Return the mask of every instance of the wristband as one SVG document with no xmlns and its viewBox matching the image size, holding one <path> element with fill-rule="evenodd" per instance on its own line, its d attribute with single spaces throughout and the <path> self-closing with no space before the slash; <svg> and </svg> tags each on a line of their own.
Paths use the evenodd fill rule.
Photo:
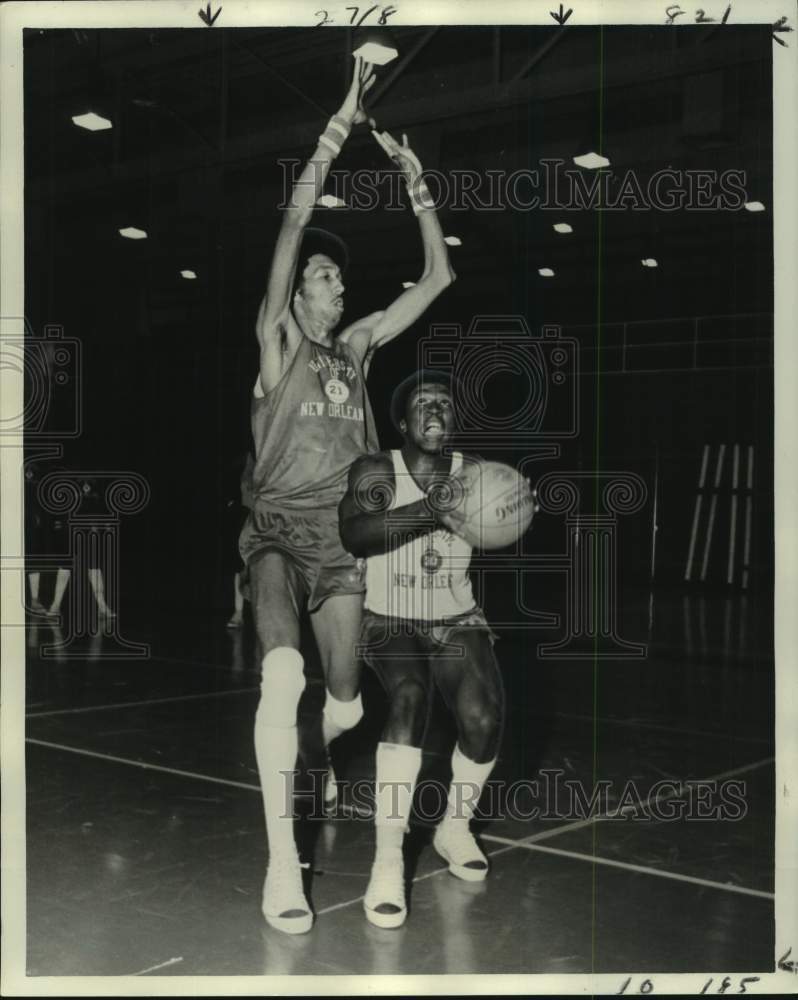
<svg viewBox="0 0 798 1000">
<path fill-rule="evenodd" d="M 340 116 L 334 114 L 328 123 L 327 129 L 332 129 L 338 132 L 343 140 L 344 140 L 348 137 L 351 130 L 351 125 L 344 119 Z"/>
<path fill-rule="evenodd" d="M 324 132 L 320 136 L 318 141 L 332 151 L 336 156 L 340 154 L 343 142 L 348 138 L 351 128 L 345 120 L 336 114 L 328 122 Z"/>
<path fill-rule="evenodd" d="M 408 191 L 411 207 L 415 215 L 419 215 L 421 212 L 435 209 L 435 203 L 426 185 L 423 182 L 414 186 L 408 185 Z"/>
<path fill-rule="evenodd" d="M 319 144 L 326 146 L 329 149 L 337 156 L 341 153 L 341 148 L 334 140 L 329 137 L 327 133 L 320 135 L 318 140 Z"/>
</svg>

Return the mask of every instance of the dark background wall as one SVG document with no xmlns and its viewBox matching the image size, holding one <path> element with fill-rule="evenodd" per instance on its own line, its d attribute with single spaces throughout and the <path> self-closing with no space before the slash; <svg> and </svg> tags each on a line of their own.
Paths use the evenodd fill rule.
<svg viewBox="0 0 798 1000">
<path fill-rule="evenodd" d="M 610 158 L 616 185 L 629 169 L 644 180 L 660 168 L 744 171 L 747 198 L 765 202 L 766 212 L 735 210 L 674 211 L 440 210 L 442 226 L 464 243 L 450 252 L 459 279 L 416 327 L 376 356 L 369 383 L 384 443 L 394 443 L 386 418 L 391 389 L 416 364 L 419 342 L 435 323 L 468 326 L 477 314 L 521 314 L 536 337 L 544 324 L 556 324 L 578 344 L 578 367 L 571 380 L 580 408 L 580 434 L 562 442 L 562 457 L 540 463 L 541 469 L 611 469 L 639 471 L 650 488 L 647 506 L 622 524 L 622 579 L 632 588 L 648 586 L 655 482 L 658 508 L 657 584 L 677 585 L 683 577 L 703 445 L 756 446 L 752 584 L 767 591 L 772 580 L 772 157 L 770 32 L 766 28 L 725 26 L 710 37 L 690 28 L 571 28 L 554 47 L 545 28 L 439 29 L 372 108 L 381 127 L 406 130 L 424 165 L 443 171 L 535 169 L 543 158 L 562 158 L 573 171 L 572 156 L 594 148 Z M 136 470 L 152 484 L 151 505 L 123 525 L 123 600 L 195 609 L 226 606 L 228 585 L 219 573 L 231 540 L 220 519 L 224 499 L 237 487 L 230 463 L 249 447 L 248 404 L 258 362 L 253 326 L 279 221 L 283 158 L 306 158 L 325 118 L 339 103 L 347 70 L 347 31 L 227 29 L 207 33 L 170 31 L 41 31 L 26 36 L 26 314 L 36 335 L 52 322 L 83 343 L 83 434 L 65 445 L 65 461 L 74 467 Z M 421 251 L 413 215 L 379 208 L 368 213 L 319 209 L 315 220 L 345 236 L 353 252 L 344 323 L 391 301 L 421 270 Z M 336 170 L 385 168 L 383 154 L 366 133 L 352 137 Z M 709 583 L 724 585 L 730 492 L 722 492 Z M 525 386 L 511 375 L 488 388 L 488 405 L 512 409 Z M 112 117 L 114 129 L 94 134 L 74 128 L 69 116 L 90 109 Z M 541 518 L 531 541 L 537 552 L 556 544 L 561 527 Z M 403 55 L 426 36 L 422 28 L 395 32 Z M 119 225 L 141 225 L 150 237 L 137 243 L 118 237 Z M 521 462 L 525 449 L 508 439 L 505 458 Z M 554 234 L 556 221 L 569 221 L 573 235 Z M 196 282 L 180 279 L 185 266 L 198 272 Z M 539 277 L 540 266 L 555 268 L 553 280 Z M 656 269 L 639 266 L 650 255 L 660 262 Z M 723 490 L 730 490 L 728 451 Z"/>
</svg>

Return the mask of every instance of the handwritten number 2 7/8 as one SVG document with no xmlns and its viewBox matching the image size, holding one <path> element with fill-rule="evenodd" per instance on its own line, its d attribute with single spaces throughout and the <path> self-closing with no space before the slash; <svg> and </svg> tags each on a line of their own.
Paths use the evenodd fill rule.
<svg viewBox="0 0 798 1000">
<path fill-rule="evenodd" d="M 360 27 L 369 16 L 379 9 L 379 5 L 374 5 L 366 9 L 362 15 L 358 16 L 360 13 L 360 8 L 356 6 L 349 6 L 343 9 L 352 12 L 349 20 L 349 24 L 356 27 Z M 385 6 L 381 11 L 377 24 L 380 25 L 386 25 L 388 17 L 397 12 L 397 8 L 390 6 Z M 333 19 L 328 16 L 328 11 L 324 10 L 318 10 L 314 16 L 323 18 L 316 24 L 316 27 L 334 23 Z"/>
<path fill-rule="evenodd" d="M 360 18 L 356 20 L 359 12 L 359 8 L 355 6 L 346 7 L 345 10 L 352 11 L 352 15 L 350 19 L 350 24 L 359 27 L 374 11 L 378 9 L 378 5 L 374 5 L 367 10 Z M 395 8 L 391 7 L 386 7 L 382 12 L 377 23 L 381 25 L 385 24 L 389 15 L 395 12 Z"/>
</svg>

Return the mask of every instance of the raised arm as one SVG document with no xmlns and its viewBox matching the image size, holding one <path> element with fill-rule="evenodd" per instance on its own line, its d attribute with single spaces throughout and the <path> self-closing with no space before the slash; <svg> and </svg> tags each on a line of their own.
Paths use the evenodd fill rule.
<svg viewBox="0 0 798 1000">
<path fill-rule="evenodd" d="M 359 558 L 381 554 L 412 539 L 430 533 L 441 526 L 454 533 L 463 521 L 457 511 L 445 511 L 438 509 L 430 497 L 396 508 L 391 508 L 395 493 L 395 477 L 393 463 L 387 453 L 363 455 L 350 468 L 347 491 L 339 505 L 339 531 L 342 542 L 347 551 Z"/>
<path fill-rule="evenodd" d="M 281 226 L 276 243 L 264 297 L 261 303 L 256 323 L 256 332 L 261 349 L 260 380 L 263 391 L 268 392 L 279 381 L 284 365 L 293 355 L 298 345 L 299 332 L 291 332 L 287 319 L 303 233 L 310 221 L 316 202 L 321 195 L 332 163 L 340 151 L 353 125 L 368 120 L 362 105 L 363 97 L 375 80 L 371 65 L 356 57 L 352 83 L 340 110 L 330 121 L 318 141 L 315 151 L 295 183 L 288 206 L 284 207 Z"/>
<path fill-rule="evenodd" d="M 348 343 L 365 364 L 373 351 L 409 328 L 456 277 L 449 260 L 448 251 L 432 200 L 423 182 L 423 167 L 403 136 L 403 145 L 398 144 L 387 132 L 372 132 L 376 139 L 402 171 L 414 212 L 418 219 L 424 254 L 423 272 L 415 285 L 406 290 L 384 311 L 375 313 L 352 325 L 341 334 L 341 339 Z"/>
</svg>

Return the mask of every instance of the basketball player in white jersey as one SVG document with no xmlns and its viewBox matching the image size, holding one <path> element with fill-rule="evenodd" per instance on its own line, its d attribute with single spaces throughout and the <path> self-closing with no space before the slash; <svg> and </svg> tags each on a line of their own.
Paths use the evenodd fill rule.
<svg viewBox="0 0 798 1000">
<path fill-rule="evenodd" d="M 485 878 L 489 866 L 468 825 L 485 783 L 495 763 L 501 735 L 504 705 L 502 678 L 492 649 L 494 636 L 474 598 L 468 572 L 472 547 L 457 533 L 463 517 L 457 511 L 458 492 L 474 472 L 475 463 L 447 446 L 455 429 L 451 383 L 444 373 L 421 371 L 402 382 L 392 397 L 391 418 L 406 440 L 401 450 L 365 455 L 351 466 L 348 491 L 339 508 L 340 537 L 351 554 L 366 559 L 366 593 L 362 635 L 365 661 L 377 672 L 389 698 L 389 716 L 376 753 L 376 854 L 364 903 L 367 920 L 382 928 L 400 927 L 406 916 L 402 846 L 420 765 L 434 682 L 457 721 L 458 737 L 452 758 L 452 778 L 445 815 L 435 833 L 434 846 L 456 877 L 475 882 Z"/>
<path fill-rule="evenodd" d="M 454 278 L 440 225 L 421 179 L 421 165 L 405 142 L 400 146 L 387 133 L 373 134 L 403 174 L 424 247 L 424 269 L 417 282 L 381 311 L 368 315 L 338 332 L 343 309 L 345 246 L 330 234 L 307 228 L 330 168 L 354 125 L 368 120 L 361 101 L 374 80 L 371 66 L 357 57 L 352 84 L 339 112 L 331 118 L 296 184 L 283 218 L 256 327 L 260 350 L 260 369 L 251 404 L 251 425 L 255 445 L 251 510 L 238 544 L 249 571 L 255 627 L 263 649 L 261 695 L 255 719 L 255 745 L 269 845 L 269 860 L 261 907 L 268 924 L 289 934 L 309 931 L 313 918 L 304 890 L 293 828 L 293 777 L 297 754 L 297 706 L 305 685 L 300 643 L 300 615 L 306 603 L 325 678 L 324 744 L 356 725 L 362 715 L 356 645 L 359 636 L 364 587 L 362 568 L 340 543 L 337 508 L 346 489 L 348 470 L 358 456 L 378 449 L 365 382 L 372 353 L 412 325 Z"/>
</svg>

